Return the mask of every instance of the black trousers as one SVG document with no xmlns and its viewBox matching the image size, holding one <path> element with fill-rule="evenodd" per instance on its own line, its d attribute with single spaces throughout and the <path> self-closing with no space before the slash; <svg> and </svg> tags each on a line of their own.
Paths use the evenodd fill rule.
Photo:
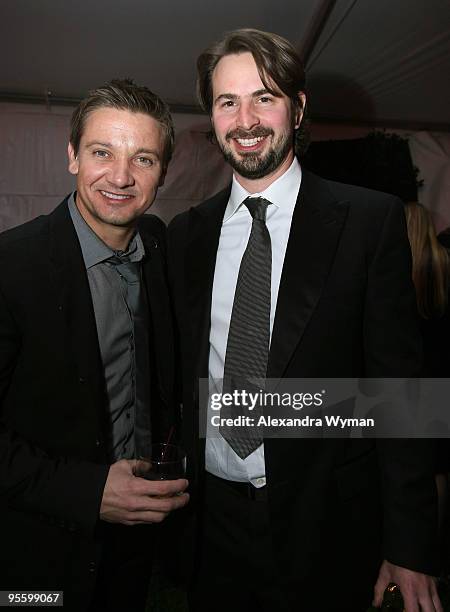
<svg viewBox="0 0 450 612">
<path fill-rule="evenodd" d="M 379 562 L 374 562 L 374 569 L 368 577 L 365 567 L 359 574 L 358 565 L 364 566 L 359 557 L 353 558 L 346 573 L 345 548 L 340 546 L 329 553 L 318 549 L 316 559 L 312 561 L 307 575 L 292 575 L 292 567 L 283 567 L 277 560 L 277 553 L 284 542 L 273 542 L 267 500 L 253 499 L 242 489 L 208 474 L 206 478 L 201 532 L 199 565 L 189 599 L 191 612 L 301 612 L 365 612 L 370 605 Z"/>
<path fill-rule="evenodd" d="M 267 504 L 262 493 L 261 499 L 251 499 L 245 492 L 245 487 L 240 491 L 225 481 L 207 474 L 205 486 L 205 500 L 200 548 L 200 564 L 193 590 L 190 596 L 190 609 L 194 612 L 274 612 L 288 612 L 280 595 L 280 582 L 278 578 L 278 570 L 272 551 Z"/>
<path fill-rule="evenodd" d="M 97 577 L 94 595 L 90 608 L 90 612 L 144 612 L 146 605 L 150 580 L 154 545 L 154 526 L 148 525 L 124 526 L 125 525 L 104 523 L 99 526 L 99 537 L 102 543 L 102 554 L 97 573 Z"/>
</svg>

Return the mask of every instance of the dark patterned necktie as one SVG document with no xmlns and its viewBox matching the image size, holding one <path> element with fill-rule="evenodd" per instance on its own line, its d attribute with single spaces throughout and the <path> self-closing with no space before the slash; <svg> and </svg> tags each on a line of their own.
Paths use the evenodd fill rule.
<svg viewBox="0 0 450 612">
<path fill-rule="evenodd" d="M 232 393 L 236 391 L 259 392 L 266 376 L 270 338 L 271 276 L 271 268 L 272 260 L 270 235 L 266 225 L 266 211 L 270 202 L 262 198 L 247 198 L 244 202 L 253 218 L 250 236 L 240 266 L 236 288 L 228 336 L 224 370 L 223 393 Z M 258 427 L 234 427 L 221 426 L 219 431 L 240 458 L 244 459 L 262 444 L 263 438 Z M 240 415 L 252 417 L 255 425 L 262 412 L 261 406 L 257 405 L 250 413 L 244 405 L 222 406 L 221 418 L 235 418 Z"/>
</svg>

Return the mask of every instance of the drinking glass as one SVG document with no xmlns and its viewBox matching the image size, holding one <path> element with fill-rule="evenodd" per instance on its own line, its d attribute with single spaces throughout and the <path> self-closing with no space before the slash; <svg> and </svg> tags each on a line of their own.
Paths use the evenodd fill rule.
<svg viewBox="0 0 450 612">
<path fill-rule="evenodd" d="M 134 475 L 149 480 L 173 480 L 185 477 L 186 471 L 186 452 L 179 446 L 174 444 L 162 443 L 156 443 L 151 445 L 147 455 L 138 457 L 135 464 Z"/>
</svg>

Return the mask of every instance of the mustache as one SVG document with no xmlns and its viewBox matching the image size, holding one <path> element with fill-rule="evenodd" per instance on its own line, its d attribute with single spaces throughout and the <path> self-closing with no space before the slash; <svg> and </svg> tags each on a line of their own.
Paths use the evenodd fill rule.
<svg viewBox="0 0 450 612">
<path fill-rule="evenodd" d="M 232 139 L 241 138 L 252 138 L 272 136 L 274 135 L 273 129 L 269 128 L 260 126 L 250 130 L 246 130 L 241 128 L 237 128 L 228 132 L 225 137 L 227 141 Z"/>
</svg>

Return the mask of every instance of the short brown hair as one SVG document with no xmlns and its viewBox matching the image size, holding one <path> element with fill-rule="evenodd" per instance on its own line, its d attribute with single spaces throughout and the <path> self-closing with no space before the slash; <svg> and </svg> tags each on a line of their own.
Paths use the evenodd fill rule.
<svg viewBox="0 0 450 612">
<path fill-rule="evenodd" d="M 278 35 L 254 29 L 246 28 L 228 32 L 223 38 L 206 49 L 199 57 L 197 61 L 197 92 L 200 104 L 207 113 L 211 116 L 213 103 L 212 80 L 212 74 L 219 61 L 225 56 L 235 54 L 250 52 L 254 59 L 261 79 L 265 87 L 273 94 L 278 93 L 273 90 L 273 84 L 290 99 L 294 109 L 301 109 L 301 104 L 297 93 L 302 92 L 306 94 L 306 81 L 303 63 L 297 52 L 290 42 Z M 296 131 L 295 144 L 297 155 L 303 155 L 306 151 L 309 141 L 307 130 L 306 104 L 305 106 L 301 124 Z"/>
<path fill-rule="evenodd" d="M 90 113 L 97 109 L 106 107 L 146 114 L 155 119 L 162 126 L 164 137 L 164 152 L 163 167 L 166 168 L 172 156 L 174 143 L 174 129 L 172 119 L 168 105 L 158 96 L 146 87 L 138 86 L 130 79 L 114 79 L 104 85 L 89 92 L 88 96 L 82 100 L 72 115 L 71 122 L 70 142 L 76 155 L 77 155 L 86 120 Z"/>
</svg>

